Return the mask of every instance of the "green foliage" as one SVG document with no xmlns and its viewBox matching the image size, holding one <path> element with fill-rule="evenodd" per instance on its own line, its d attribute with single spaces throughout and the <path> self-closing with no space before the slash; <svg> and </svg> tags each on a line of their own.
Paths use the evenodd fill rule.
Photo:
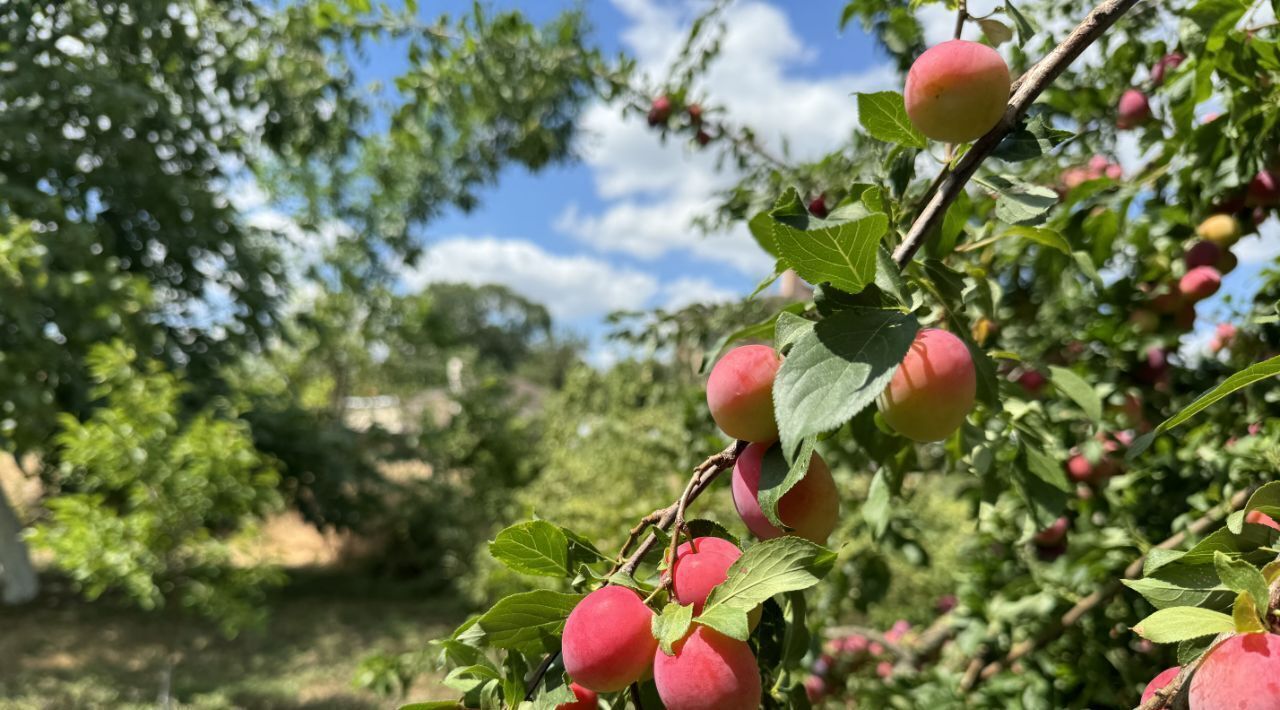
<svg viewBox="0 0 1280 710">
<path fill-rule="evenodd" d="M 33 542 L 53 552 L 56 564 L 93 598 L 113 589 L 124 593 L 144 607 L 153 609 L 169 600 L 219 620 L 229 632 L 256 620 L 263 585 L 279 581 L 277 574 L 265 566 L 236 567 L 230 536 L 252 520 L 278 506 L 277 475 L 270 462 L 256 451 L 246 426 L 215 406 L 188 416 L 181 411 L 180 400 L 186 389 L 175 374 L 165 371 L 159 363 L 144 361 L 120 342 L 95 348 L 88 361 L 96 383 L 93 392 L 102 406 L 83 422 L 67 416 L 58 440 L 61 463 L 58 484 L 63 494 L 49 502 L 50 518 L 34 528 Z"/>
</svg>

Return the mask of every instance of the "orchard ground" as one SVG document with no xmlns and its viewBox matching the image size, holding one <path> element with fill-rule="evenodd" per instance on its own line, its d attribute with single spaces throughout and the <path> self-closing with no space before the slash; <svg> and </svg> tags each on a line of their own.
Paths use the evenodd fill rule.
<svg viewBox="0 0 1280 710">
<path fill-rule="evenodd" d="M 331 569 L 297 569 L 290 571 L 290 582 L 270 595 L 266 626 L 231 639 L 195 616 L 170 612 L 148 613 L 110 599 L 87 603 L 55 580 L 47 580 L 49 592 L 36 604 L 22 608 L 0 608 L 0 658 L 11 659 L 0 665 L 0 706 L 8 710 L 67 708 L 156 709 L 167 679 L 171 707 L 208 709 L 237 708 L 293 710 L 357 710 L 387 707 L 395 702 L 352 684 L 361 661 L 372 654 L 416 652 L 457 625 L 465 615 L 457 600 L 435 597 L 411 586 L 375 585 Z M 415 695 L 433 695 L 448 691 L 438 683 L 443 677 L 426 667 L 408 690 Z"/>
</svg>

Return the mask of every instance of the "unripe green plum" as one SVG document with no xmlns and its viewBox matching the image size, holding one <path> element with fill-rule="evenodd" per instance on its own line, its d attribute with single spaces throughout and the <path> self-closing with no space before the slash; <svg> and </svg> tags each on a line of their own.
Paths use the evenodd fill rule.
<svg viewBox="0 0 1280 710">
<path fill-rule="evenodd" d="M 565 669 L 572 681 L 597 692 L 612 692 L 620 690 L 642 678 L 649 669 L 657 643 L 651 632 L 653 612 L 633 590 L 619 586 L 606 586 L 591 592 L 577 604 L 566 620 L 562 638 L 562 653 Z"/>
<path fill-rule="evenodd" d="M 1146 95 L 1136 89 L 1128 89 L 1122 95 L 1119 102 L 1116 126 L 1122 130 L 1135 128 L 1151 118 L 1151 111 Z"/>
<path fill-rule="evenodd" d="M 768 539 L 790 534 L 805 538 L 818 544 L 824 544 L 837 525 L 839 513 L 839 495 L 829 469 L 817 452 L 812 455 L 807 473 L 780 499 L 778 506 L 778 518 L 793 531 L 787 533 L 770 523 L 760 507 L 758 497 L 763 458 L 771 446 L 757 443 L 747 447 L 739 457 L 735 465 L 732 480 L 732 492 L 735 506 L 748 529 L 760 539 Z"/>
<path fill-rule="evenodd" d="M 1171 683 L 1181 670 L 1181 666 L 1174 666 L 1163 671 L 1153 678 L 1144 689 L 1140 702 L 1144 703 L 1153 696 L 1158 691 Z"/>
<path fill-rule="evenodd" d="M 773 384 L 782 361 L 772 348 L 762 345 L 747 345 L 730 350 L 713 367 L 707 382 L 707 403 L 713 418 L 722 431 L 730 437 L 751 442 L 770 442 L 776 440 L 778 435 L 772 396 Z"/>
<path fill-rule="evenodd" d="M 938 441 L 946 438 L 959 428 L 974 405 L 976 394 L 976 372 L 971 354 L 963 341 L 947 331 L 938 329 L 922 329 L 917 334 L 905 357 L 877 402 L 886 422 L 897 432 L 918 442 Z"/>
<path fill-rule="evenodd" d="M 1233 710 L 1274 710 L 1280 707 L 1280 635 L 1265 633 L 1251 633 L 1232 636 L 1207 651 L 1191 680 L 1189 697 L 1191 710 L 1215 710 L 1229 708 Z"/>
<path fill-rule="evenodd" d="M 951 143 L 963 143 L 975 140 L 990 131 L 1003 117 L 1010 94 L 1011 81 L 1007 63 L 994 49 L 978 43 L 958 39 L 937 44 L 918 57 L 909 70 L 904 90 L 906 111 L 914 126 L 929 139 Z"/>
<path fill-rule="evenodd" d="M 1234 215 L 1221 213 L 1212 215 L 1199 224 L 1196 231 L 1198 236 L 1214 243 L 1223 248 L 1227 248 L 1235 244 L 1242 235 L 1242 227 L 1238 219 Z"/>
<path fill-rule="evenodd" d="M 1179 282 L 1179 290 L 1188 301 L 1194 303 L 1209 297 L 1218 291 L 1221 285 L 1221 276 L 1215 268 L 1208 266 L 1199 266 L 1188 271 Z"/>
<path fill-rule="evenodd" d="M 574 681 L 570 684 L 570 688 L 577 699 L 573 702 L 557 705 L 556 710 L 598 710 L 598 696 L 596 692 L 584 687 Z"/>
<path fill-rule="evenodd" d="M 695 624 L 691 633 L 674 646 L 674 655 L 668 656 L 659 649 L 653 656 L 654 680 L 660 697 L 667 710 L 756 710 L 760 707 L 762 690 L 761 679 L 756 659 L 747 643 L 725 636 L 707 627 Z"/>
</svg>

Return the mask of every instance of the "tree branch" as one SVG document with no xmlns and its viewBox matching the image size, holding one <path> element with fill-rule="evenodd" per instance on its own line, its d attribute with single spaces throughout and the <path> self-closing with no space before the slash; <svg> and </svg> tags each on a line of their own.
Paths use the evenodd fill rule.
<svg viewBox="0 0 1280 710">
<path fill-rule="evenodd" d="M 1107 0 L 1095 8 L 1066 39 L 1014 83 L 1010 100 L 1004 115 L 994 128 L 976 141 L 950 172 L 941 181 L 893 254 L 894 262 L 902 269 L 909 263 L 928 237 L 941 222 L 949 205 L 955 200 L 983 161 L 993 152 L 1006 135 L 1012 131 L 1035 99 L 1093 42 L 1139 0 Z"/>
<path fill-rule="evenodd" d="M 966 692 L 1047 643 L 1059 637 L 1064 629 L 1073 625 L 1089 612 L 1108 600 L 1124 587 L 1119 580 L 1112 580 L 1108 584 L 1085 597 L 1073 606 L 1059 618 L 1058 622 L 1042 630 L 1035 638 L 1022 641 L 1014 645 L 1004 658 L 987 664 L 968 684 L 962 684 L 962 690 Z M 1152 548 L 1167 550 L 1177 548 L 1192 535 L 1200 535 L 1245 503 L 1256 487 L 1249 487 L 1236 493 L 1230 500 L 1189 524 L 1185 530 L 1177 533 Z M 1124 571 L 1124 579 L 1133 579 L 1141 574 L 1147 555 L 1143 554 L 1129 564 Z"/>
</svg>

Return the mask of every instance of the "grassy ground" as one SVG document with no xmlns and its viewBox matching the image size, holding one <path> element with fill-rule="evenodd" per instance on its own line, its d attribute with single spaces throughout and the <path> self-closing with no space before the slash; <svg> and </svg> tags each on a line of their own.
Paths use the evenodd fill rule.
<svg viewBox="0 0 1280 710">
<path fill-rule="evenodd" d="M 354 687 L 351 680 L 362 658 L 374 653 L 400 653 L 424 649 L 428 641 L 446 634 L 464 615 L 454 603 L 430 598 L 406 589 L 371 588 L 369 584 L 337 575 L 296 573 L 293 582 L 273 598 L 267 628 L 228 641 L 214 628 L 195 619 L 165 612 L 145 613 L 105 601 L 91 604 L 77 600 L 70 592 L 53 588 L 35 604 L 19 609 L 0 608 L 0 708 L 8 710 L 157 708 L 167 682 L 171 708 L 334 709 L 394 708 L 396 702 Z M 421 676 L 407 697 L 418 700 L 441 696 L 438 676 Z"/>
</svg>

